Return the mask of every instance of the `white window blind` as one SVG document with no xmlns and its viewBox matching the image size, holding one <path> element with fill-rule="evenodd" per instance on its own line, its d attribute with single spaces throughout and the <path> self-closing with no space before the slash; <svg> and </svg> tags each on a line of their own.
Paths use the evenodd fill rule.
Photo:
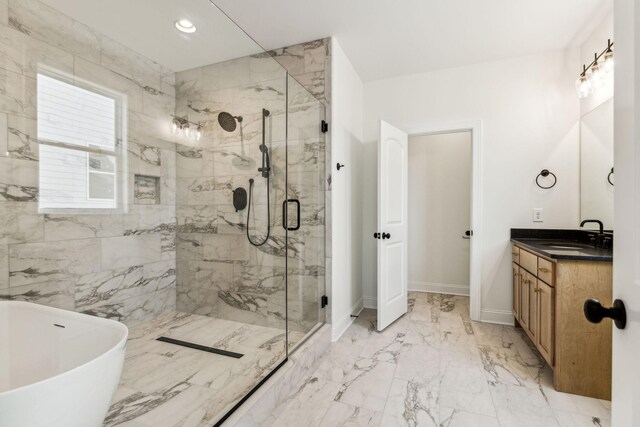
<svg viewBox="0 0 640 427">
<path fill-rule="evenodd" d="M 117 142 L 119 134 L 117 115 L 117 101 L 113 98 L 66 82 L 43 74 L 38 74 L 37 96 L 38 108 L 37 133 L 40 144 L 40 190 L 39 203 L 40 209 L 113 209 L 117 207 L 117 183 L 118 163 Z"/>
</svg>

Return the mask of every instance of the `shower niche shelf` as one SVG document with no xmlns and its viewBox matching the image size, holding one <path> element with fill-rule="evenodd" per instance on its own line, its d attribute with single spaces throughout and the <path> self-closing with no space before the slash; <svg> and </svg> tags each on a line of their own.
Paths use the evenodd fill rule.
<svg viewBox="0 0 640 427">
<path fill-rule="evenodd" d="M 134 175 L 134 203 L 141 205 L 160 205 L 160 177 L 141 175 Z"/>
</svg>

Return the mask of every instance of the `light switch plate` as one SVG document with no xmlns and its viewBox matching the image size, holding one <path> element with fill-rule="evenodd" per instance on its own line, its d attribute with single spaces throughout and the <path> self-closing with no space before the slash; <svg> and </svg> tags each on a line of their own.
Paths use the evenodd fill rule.
<svg viewBox="0 0 640 427">
<path fill-rule="evenodd" d="M 533 211 L 533 222 L 537 222 L 539 223 L 543 222 L 543 208 L 534 208 Z"/>
</svg>

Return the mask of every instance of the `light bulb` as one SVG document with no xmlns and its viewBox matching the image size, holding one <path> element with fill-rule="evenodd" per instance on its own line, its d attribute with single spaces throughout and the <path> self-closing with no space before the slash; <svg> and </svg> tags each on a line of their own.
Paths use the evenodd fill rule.
<svg viewBox="0 0 640 427">
<path fill-rule="evenodd" d="M 613 51 L 610 49 L 604 54 L 604 58 L 602 66 L 602 71 L 608 74 L 612 72 L 613 72 L 614 64 L 614 55 Z"/>
<path fill-rule="evenodd" d="M 178 126 L 175 120 L 174 120 L 172 124 L 172 130 L 173 134 L 176 134 L 178 129 Z"/>
<path fill-rule="evenodd" d="M 585 76 L 586 75 L 581 75 L 576 81 L 576 88 L 579 98 L 585 98 L 589 96 L 593 92 L 593 88 L 590 79 Z"/>
<path fill-rule="evenodd" d="M 190 134 L 190 128 L 188 124 L 187 123 L 184 127 L 184 132 L 186 137 L 189 138 Z"/>
<path fill-rule="evenodd" d="M 589 79 L 593 88 L 599 88 L 603 86 L 604 84 L 603 72 L 600 69 L 599 65 L 596 61 L 591 68 L 591 73 L 589 77 Z"/>
<path fill-rule="evenodd" d="M 200 126 L 198 126 L 196 133 L 196 140 L 199 142 L 202 136 L 202 127 Z"/>
</svg>

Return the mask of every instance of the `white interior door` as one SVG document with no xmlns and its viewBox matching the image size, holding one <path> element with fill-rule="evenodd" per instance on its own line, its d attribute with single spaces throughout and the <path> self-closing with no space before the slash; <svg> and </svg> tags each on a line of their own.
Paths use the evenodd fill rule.
<svg viewBox="0 0 640 427">
<path fill-rule="evenodd" d="M 614 253 L 614 282 L 613 297 L 622 300 L 626 307 L 627 324 L 625 329 L 613 329 L 612 425 L 617 427 L 640 426 L 640 364 L 637 359 L 640 352 L 640 145 L 640 128 L 640 70 L 634 65 L 640 58 L 640 41 L 637 37 L 637 30 L 640 26 L 640 8 L 634 0 L 615 1 L 614 23 L 616 50 L 614 112 L 614 160 L 616 177 L 614 195 L 614 218 L 615 230 Z"/>
<path fill-rule="evenodd" d="M 407 251 L 408 195 L 408 135 L 404 132 L 381 120 L 378 150 L 378 226 L 377 235 L 378 239 L 377 304 L 377 329 L 381 331 L 401 316 L 407 312 L 407 292 L 408 274 Z"/>
</svg>

